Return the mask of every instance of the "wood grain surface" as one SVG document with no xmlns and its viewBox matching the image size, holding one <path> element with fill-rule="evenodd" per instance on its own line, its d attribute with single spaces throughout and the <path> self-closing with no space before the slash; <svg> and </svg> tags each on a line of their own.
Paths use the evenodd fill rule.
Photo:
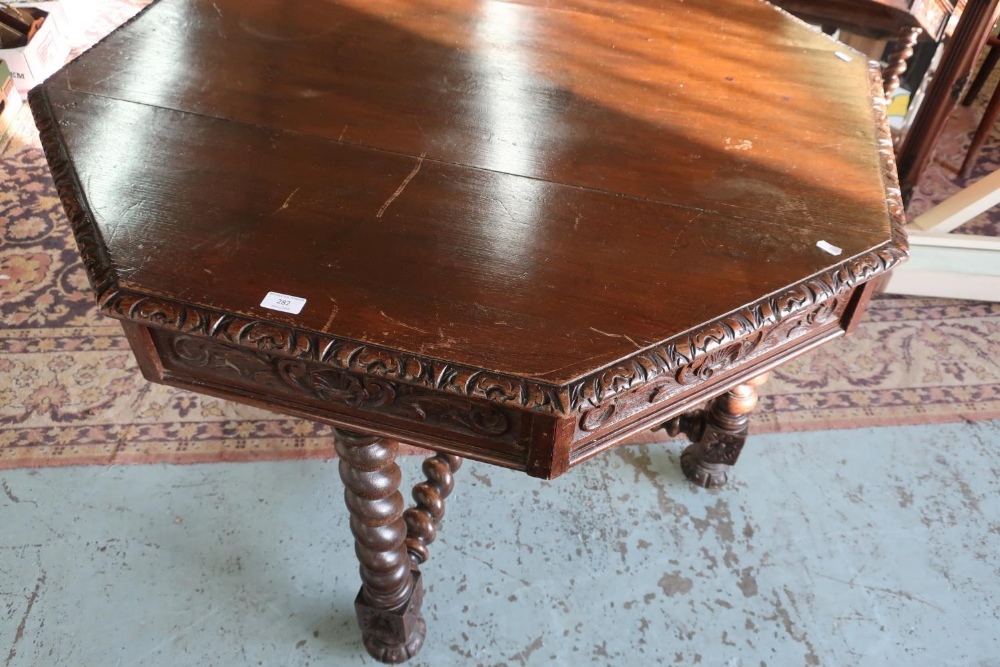
<svg viewBox="0 0 1000 667">
<path fill-rule="evenodd" d="M 48 81 L 34 97 L 46 100 L 114 276 L 125 289 L 545 383 L 563 384 L 836 267 L 851 258 L 892 243 L 869 75 L 864 59 L 759 0 L 677 0 L 559 3 L 449 0 L 288 3 L 271 0 L 161 0 Z M 307 299 L 300 315 L 280 313 L 258 306 L 269 290 Z M 816 246 L 820 240 L 842 250 L 836 256 Z"/>
</svg>

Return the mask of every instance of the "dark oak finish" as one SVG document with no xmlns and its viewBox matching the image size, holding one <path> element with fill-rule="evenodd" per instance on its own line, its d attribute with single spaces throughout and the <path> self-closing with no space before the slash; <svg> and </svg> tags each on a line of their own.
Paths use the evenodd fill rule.
<svg viewBox="0 0 1000 667">
<path fill-rule="evenodd" d="M 424 460 L 422 468 L 427 480 L 415 485 L 412 494 L 416 505 L 406 510 L 403 515 L 407 526 L 406 546 L 410 557 L 415 565 L 421 565 L 429 559 L 428 545 L 436 539 L 437 527 L 445 514 L 445 500 L 454 489 L 454 474 L 460 467 L 463 461 L 460 457 L 448 454 L 437 454 Z"/>
<path fill-rule="evenodd" d="M 903 27 L 899 32 L 895 50 L 889 55 L 887 68 L 883 70 L 884 82 L 884 88 L 887 99 L 891 99 L 893 92 L 900 87 L 900 78 L 908 69 L 907 61 L 913 56 L 915 46 L 922 30 L 918 28 Z"/>
<path fill-rule="evenodd" d="M 383 0 L 289 3 L 272 0 L 160 0 L 31 93 L 29 98 L 54 177 L 102 311 L 120 319 L 146 378 L 330 423 L 339 429 L 338 448 L 363 574 L 357 609 L 368 650 L 381 661 L 401 661 L 418 649 L 423 635 L 418 564 L 425 562 L 462 456 L 551 478 L 630 437 L 711 401 L 684 466 L 696 482 L 718 484 L 735 455 L 720 456 L 708 433 L 743 442 L 754 377 L 857 326 L 875 279 L 906 257 L 903 216 L 878 70 L 837 56 L 840 45 L 759 0 L 631 0 L 623 3 L 463 0 Z M 393 446 L 383 436 L 436 450 L 414 492 L 415 507 L 403 512 Z M 306 300 L 298 314 L 259 305 L 270 290 Z"/>
</svg>

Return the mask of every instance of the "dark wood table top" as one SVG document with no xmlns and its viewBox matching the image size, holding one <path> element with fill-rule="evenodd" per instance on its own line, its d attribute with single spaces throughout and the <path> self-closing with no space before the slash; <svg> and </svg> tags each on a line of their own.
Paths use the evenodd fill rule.
<svg viewBox="0 0 1000 667">
<path fill-rule="evenodd" d="M 115 316 L 387 375 L 409 383 L 565 415 L 585 396 L 605 397 L 885 272 L 904 255 L 902 216 L 877 70 L 858 55 L 759 0 L 497 1 L 471 0 L 362 0 L 288 3 L 282 0 L 160 0 L 32 92 L 30 101 L 101 306 Z M 271 291 L 306 299 L 298 315 L 260 307 Z"/>
</svg>

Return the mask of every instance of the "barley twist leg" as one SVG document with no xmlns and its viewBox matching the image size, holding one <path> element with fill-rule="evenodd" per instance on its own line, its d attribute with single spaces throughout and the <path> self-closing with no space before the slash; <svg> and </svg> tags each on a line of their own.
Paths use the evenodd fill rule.
<svg viewBox="0 0 1000 667">
<path fill-rule="evenodd" d="M 335 434 L 337 451 L 340 457 L 339 472 L 345 486 L 345 500 L 350 513 L 350 526 L 355 539 L 355 550 L 359 561 L 362 586 L 354 604 L 365 646 L 371 656 L 384 663 L 400 663 L 415 655 L 422 646 L 426 629 L 420 610 L 423 595 L 419 570 L 410 562 L 405 545 L 406 525 L 402 517 L 404 501 L 398 490 L 402 476 L 395 462 L 398 445 L 381 438 L 338 429 Z"/>
</svg>

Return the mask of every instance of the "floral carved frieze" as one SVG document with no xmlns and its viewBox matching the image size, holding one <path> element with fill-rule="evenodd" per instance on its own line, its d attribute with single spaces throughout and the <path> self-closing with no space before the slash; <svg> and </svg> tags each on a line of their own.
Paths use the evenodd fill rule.
<svg viewBox="0 0 1000 667">
<path fill-rule="evenodd" d="M 429 394 L 411 386 L 398 384 L 379 377 L 359 375 L 295 359 L 228 347 L 203 338 L 185 335 L 160 335 L 156 336 L 168 367 L 174 370 L 178 367 L 198 369 L 229 378 L 237 377 L 256 387 L 263 387 L 286 394 L 298 395 L 336 405 L 395 416 L 413 422 L 423 423 L 480 436 L 497 437 L 512 435 L 512 418 L 499 406 L 486 402 L 476 402 L 458 396 Z"/>
<path fill-rule="evenodd" d="M 677 382 L 682 385 L 691 385 L 710 380 L 713 376 L 726 370 L 733 366 L 740 360 L 759 347 L 764 337 L 763 331 L 735 343 L 715 349 L 699 357 L 693 362 L 678 369 L 675 374 Z"/>
<path fill-rule="evenodd" d="M 731 343 L 718 346 L 694 357 L 693 361 L 676 369 L 673 374 L 663 374 L 655 383 L 639 385 L 634 391 L 619 394 L 609 401 L 590 406 L 584 402 L 579 410 L 578 427 L 581 432 L 590 433 L 603 429 L 625 419 L 634 414 L 694 388 L 700 384 L 734 369 L 769 351 L 798 339 L 811 332 L 824 330 L 839 319 L 846 307 L 847 298 L 831 298 L 782 319 L 776 324 Z"/>
</svg>

